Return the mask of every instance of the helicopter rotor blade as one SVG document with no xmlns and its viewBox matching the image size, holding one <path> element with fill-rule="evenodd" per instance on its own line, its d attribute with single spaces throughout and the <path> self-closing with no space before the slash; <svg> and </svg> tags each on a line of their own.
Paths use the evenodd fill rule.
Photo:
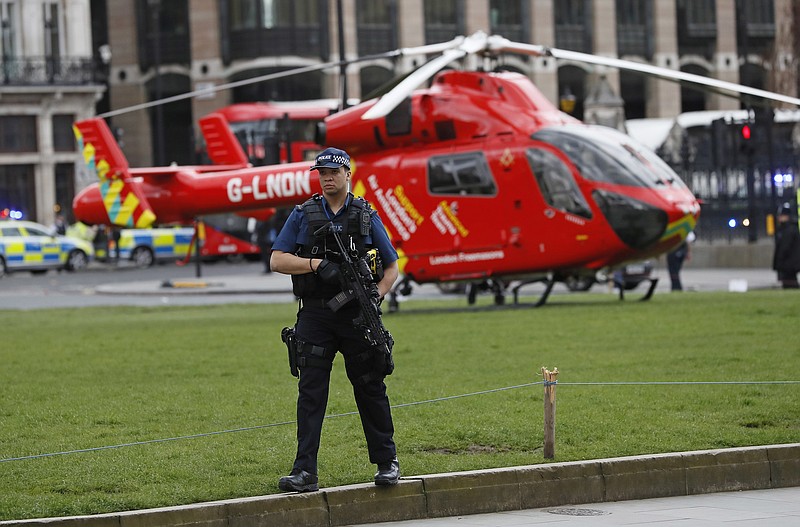
<svg viewBox="0 0 800 527">
<path fill-rule="evenodd" d="M 509 41 L 501 37 L 491 36 L 489 40 L 489 46 L 488 50 L 494 53 L 503 52 L 509 52 L 537 56 L 548 56 L 556 59 L 579 62 L 629 71 L 659 78 L 665 80 L 686 84 L 736 98 L 752 98 L 783 103 L 800 106 L 800 98 L 793 97 L 747 86 L 703 76 L 637 62 L 594 55 L 580 52 L 514 42 Z"/>
<path fill-rule="evenodd" d="M 628 71 L 711 91 L 727 96 L 746 100 L 769 101 L 800 106 L 800 98 L 798 98 L 704 76 L 627 60 L 606 57 L 544 46 L 513 42 L 499 35 L 486 36 L 481 30 L 468 37 L 460 37 L 450 42 L 438 46 L 445 49 L 441 55 L 429 61 L 399 83 L 362 116 L 364 120 L 379 118 L 387 115 L 417 88 L 449 64 L 469 54 L 482 53 L 488 55 L 497 55 L 503 53 L 513 53 L 543 57 L 551 57 L 558 60 L 578 62 Z M 460 39 L 464 40 L 454 48 L 453 46 Z M 438 45 L 430 45 L 431 50 Z"/>
<path fill-rule="evenodd" d="M 707 88 L 713 91 L 736 98 L 745 97 L 790 104 L 800 107 L 800 98 L 793 97 L 781 94 L 721 80 L 671 69 L 630 61 L 590 55 L 578 52 L 556 49 L 550 49 L 550 54 L 557 59 L 581 61 L 593 64 L 611 67 L 657 77 L 661 79 L 693 85 L 702 88 Z"/>
<path fill-rule="evenodd" d="M 386 116 L 413 92 L 417 88 L 451 63 L 468 55 L 476 53 L 486 48 L 488 36 L 482 32 L 478 32 L 468 37 L 460 37 L 448 43 L 449 47 L 443 51 L 441 55 L 432 59 L 404 79 L 385 95 L 363 115 L 362 119 L 367 120 L 379 118 Z M 457 43 L 457 47 L 451 46 Z M 416 50 L 421 48 L 410 48 Z"/>
</svg>

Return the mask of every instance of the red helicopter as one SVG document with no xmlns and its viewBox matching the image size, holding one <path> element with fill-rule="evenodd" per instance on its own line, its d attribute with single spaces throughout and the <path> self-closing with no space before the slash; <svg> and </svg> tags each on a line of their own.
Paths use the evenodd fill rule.
<svg viewBox="0 0 800 527">
<path fill-rule="evenodd" d="M 576 60 L 635 71 L 726 93 L 800 105 L 800 100 L 716 80 L 637 63 L 513 42 L 481 32 L 446 43 L 392 52 L 398 54 L 441 52 L 383 95 L 325 118 L 319 143 L 343 148 L 353 157 L 352 193 L 364 196 L 378 210 L 401 257 L 402 278 L 393 290 L 392 307 L 396 307 L 396 293 L 409 294 L 411 283 L 486 283 L 500 304 L 511 286 L 516 300 L 519 286 L 541 280 L 546 286 L 536 305 L 544 304 L 555 282 L 612 270 L 628 262 L 654 257 L 676 248 L 694 228 L 701 210 L 697 200 L 677 175 L 651 151 L 612 128 L 586 125 L 556 109 L 525 76 L 516 73 L 443 70 L 455 61 L 474 54 L 488 58 L 507 52 Z M 101 181 L 79 192 L 72 205 L 77 218 L 86 223 L 144 227 L 154 223 L 185 222 L 212 213 L 264 214 L 267 209 L 298 204 L 320 190 L 318 179 L 310 174 L 308 162 L 253 168 L 222 115 L 212 113 L 200 122 L 213 165 L 130 168 L 103 119 L 95 118 L 74 124 L 87 166 L 98 174 Z M 430 88 L 418 88 L 432 78 Z"/>
</svg>

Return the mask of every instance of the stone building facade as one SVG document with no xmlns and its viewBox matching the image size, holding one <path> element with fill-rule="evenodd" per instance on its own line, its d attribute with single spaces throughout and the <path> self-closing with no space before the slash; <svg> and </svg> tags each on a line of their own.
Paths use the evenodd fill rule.
<svg viewBox="0 0 800 527">
<path fill-rule="evenodd" d="M 69 216 L 75 190 L 90 182 L 76 180 L 78 159 L 72 128 L 73 121 L 95 115 L 95 105 L 105 90 L 102 80 L 97 76 L 99 52 L 92 47 L 90 0 L 1 0 L 0 5 L 0 117 L 0 217 L 21 217 L 49 224 L 60 209 Z"/>
</svg>

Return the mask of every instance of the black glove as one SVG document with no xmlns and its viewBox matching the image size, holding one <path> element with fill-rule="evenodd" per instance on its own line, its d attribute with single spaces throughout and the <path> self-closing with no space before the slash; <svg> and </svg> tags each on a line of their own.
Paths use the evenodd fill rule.
<svg viewBox="0 0 800 527">
<path fill-rule="evenodd" d="M 339 265 L 324 258 L 317 268 L 316 272 L 323 282 L 331 284 L 339 283 L 339 276 L 340 274 Z"/>
</svg>

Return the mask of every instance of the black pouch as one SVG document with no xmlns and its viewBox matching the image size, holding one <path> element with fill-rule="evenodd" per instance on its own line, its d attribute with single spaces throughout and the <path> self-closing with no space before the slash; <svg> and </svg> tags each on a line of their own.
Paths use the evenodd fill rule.
<svg viewBox="0 0 800 527">
<path fill-rule="evenodd" d="M 299 372 L 297 363 L 298 349 L 297 341 L 294 328 L 284 327 L 281 332 L 281 339 L 287 347 L 290 371 L 293 376 L 297 378 L 299 377 Z"/>
</svg>

